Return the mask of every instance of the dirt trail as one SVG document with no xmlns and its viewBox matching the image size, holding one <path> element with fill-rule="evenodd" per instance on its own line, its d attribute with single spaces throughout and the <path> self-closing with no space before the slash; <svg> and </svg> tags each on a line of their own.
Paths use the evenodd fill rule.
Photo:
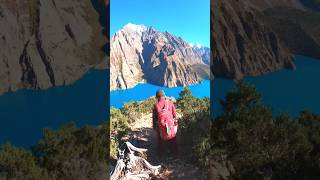
<svg viewBox="0 0 320 180">
<path fill-rule="evenodd" d="M 169 153 L 160 158 L 157 157 L 156 152 L 156 135 L 152 127 L 152 114 L 146 114 L 132 124 L 131 125 L 131 131 L 129 134 L 130 140 L 135 146 L 148 149 L 148 160 L 151 164 L 156 165 L 162 165 L 162 171 L 157 179 L 184 180 L 196 180 L 209 179 L 204 177 L 204 173 L 197 167 L 192 164 L 188 163 L 185 159 L 181 154 L 176 157 L 172 157 Z"/>
</svg>

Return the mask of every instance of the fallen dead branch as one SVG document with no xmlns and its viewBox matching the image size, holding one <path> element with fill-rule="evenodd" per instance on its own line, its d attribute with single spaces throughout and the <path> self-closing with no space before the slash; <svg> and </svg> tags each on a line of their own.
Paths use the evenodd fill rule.
<svg viewBox="0 0 320 180">
<path fill-rule="evenodd" d="M 134 146 L 129 142 L 125 142 L 124 144 L 124 148 L 122 149 L 118 149 L 118 158 L 117 163 L 115 168 L 111 174 L 110 179 L 113 180 L 146 180 L 151 179 L 152 176 L 156 176 L 158 175 L 161 168 L 161 166 L 155 166 L 151 165 L 148 161 L 141 157 L 135 154 L 139 153 L 141 154 L 147 151 L 147 149 L 139 148 L 138 148 Z"/>
</svg>

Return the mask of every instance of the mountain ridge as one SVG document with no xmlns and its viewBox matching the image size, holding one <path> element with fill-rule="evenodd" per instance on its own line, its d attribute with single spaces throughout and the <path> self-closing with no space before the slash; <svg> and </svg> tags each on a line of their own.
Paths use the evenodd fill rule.
<svg viewBox="0 0 320 180">
<path fill-rule="evenodd" d="M 311 3 L 320 5 L 316 0 L 263 0 L 259 1 L 251 0 L 236 1 L 228 0 L 223 1 L 212 1 L 211 6 L 211 38 L 212 64 L 211 69 L 214 75 L 218 77 L 236 79 L 240 79 L 246 76 L 255 76 L 276 71 L 284 68 L 291 69 L 295 69 L 294 59 L 294 55 L 299 54 L 316 58 L 320 58 L 320 37 L 319 33 L 320 27 L 319 23 L 320 19 L 320 15 L 316 8 L 309 7 Z"/>
<path fill-rule="evenodd" d="M 192 65 L 197 64 L 205 64 L 201 56 L 200 52 L 196 51 L 191 45 L 180 37 L 174 35 L 168 32 L 163 32 L 159 31 L 154 28 L 143 25 L 136 25 L 128 22 L 121 30 L 117 31 L 111 39 L 110 68 L 111 79 L 110 84 L 111 90 L 124 89 L 132 88 L 139 83 L 146 82 L 161 86 L 173 87 L 190 85 L 199 83 L 201 80 L 200 76 L 193 70 Z"/>
<path fill-rule="evenodd" d="M 274 32 L 261 21 L 255 14 L 259 12 L 251 2 L 251 0 L 239 1 L 225 0 L 227 1 L 219 1 L 211 3 L 211 34 L 212 62 L 211 70 L 216 77 L 222 77 L 226 78 L 239 79 L 245 76 L 250 76 L 263 74 L 284 68 L 295 69 L 293 57 L 288 50 L 280 41 L 276 33 Z"/>
<path fill-rule="evenodd" d="M 29 0 L 15 1 L 5 0 L 0 2 L 0 26 L 2 27 L 0 31 L 0 93 L 12 92 L 21 89 L 31 89 L 36 90 L 71 84 L 79 79 L 91 68 L 106 68 L 107 64 L 103 48 L 107 44 L 108 38 L 101 32 L 107 29 L 99 21 L 99 19 L 104 19 L 105 13 L 101 10 L 95 8 L 99 5 L 100 8 L 108 6 L 108 1 L 102 1 L 98 0 L 86 1 L 66 0 L 68 1 L 56 0 L 51 1 Z"/>
</svg>

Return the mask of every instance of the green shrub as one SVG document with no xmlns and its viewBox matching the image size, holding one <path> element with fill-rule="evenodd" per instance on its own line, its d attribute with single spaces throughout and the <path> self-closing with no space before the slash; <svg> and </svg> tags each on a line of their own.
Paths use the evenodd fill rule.
<svg viewBox="0 0 320 180">
<path fill-rule="evenodd" d="M 210 103 L 210 99 L 206 97 L 202 99 L 194 97 L 192 94 L 191 90 L 187 87 L 185 87 L 179 94 L 179 98 L 178 98 L 176 103 L 177 109 L 179 109 L 184 116 L 187 115 L 195 115 L 195 113 L 200 112 L 206 111 L 207 112 L 209 111 Z"/>
<path fill-rule="evenodd" d="M 143 114 L 145 114 L 152 113 L 152 109 L 154 104 L 156 103 L 156 98 L 154 97 L 152 97 L 144 101 L 136 102 L 129 102 L 124 105 L 121 109 L 121 112 L 126 116 L 129 118 L 129 122 L 133 122 L 137 119 L 141 118 Z"/>
<path fill-rule="evenodd" d="M 110 113 L 110 131 L 111 135 L 114 135 L 123 136 L 127 129 L 128 129 L 129 125 L 128 121 L 128 117 L 123 114 L 121 110 L 115 108 L 111 108 Z"/>
<path fill-rule="evenodd" d="M 39 144 L 33 149 L 38 158 L 41 166 L 48 170 L 50 176 L 56 179 L 80 179 L 84 178 L 89 179 L 99 179 L 100 177 L 104 177 L 108 175 L 107 171 L 109 159 L 109 129 L 107 125 L 102 125 L 99 127 L 92 127 L 86 126 L 78 129 L 74 124 L 69 124 L 58 130 L 45 129 L 43 137 Z"/>
<path fill-rule="evenodd" d="M 209 110 L 210 102 L 209 98 L 206 98 L 200 99 L 193 96 L 189 88 L 184 88 L 180 93 L 176 103 L 176 106 L 178 110 L 183 115 L 179 123 L 180 129 L 187 135 L 190 131 L 190 135 L 193 130 L 199 129 L 196 127 L 201 126 L 203 122 L 209 122 Z"/>
<path fill-rule="evenodd" d="M 0 179 L 12 179 L 35 180 L 50 179 L 54 180 L 85 179 L 106 179 L 109 175 L 108 171 L 109 159 L 109 126 L 103 124 L 98 127 L 91 127 L 89 126 L 78 128 L 73 124 L 69 124 L 57 130 L 44 129 L 43 137 L 37 145 L 31 149 L 33 151 L 18 148 L 8 144 L 2 145 L 0 148 Z"/>
<path fill-rule="evenodd" d="M 122 138 L 127 134 L 129 127 L 129 121 L 128 117 L 123 114 L 121 110 L 115 108 L 111 108 L 110 113 L 110 143 L 111 141 L 110 148 L 110 157 L 114 159 L 115 159 L 117 154 L 117 150 L 118 146 L 121 141 Z"/>
<path fill-rule="evenodd" d="M 221 103 L 225 112 L 213 121 L 211 131 L 210 140 L 203 143 L 201 147 L 205 153 L 204 158 L 215 162 L 215 158 L 223 156 L 227 158 L 235 168 L 235 172 L 231 177 L 235 179 L 314 179 L 319 176 L 319 142 L 320 119 L 317 115 L 305 112 L 302 112 L 298 120 L 291 117 L 285 112 L 276 117 L 272 113 L 272 109 L 264 105 L 261 101 L 261 97 L 254 87 L 246 84 L 242 82 L 238 82 L 235 89 L 231 91 Z M 206 165 L 210 164 L 207 161 Z"/>
<path fill-rule="evenodd" d="M 37 160 L 36 159 L 31 152 L 26 150 L 15 147 L 9 144 L 5 144 L 0 146 L 0 179 L 18 179 L 33 180 L 52 179 L 48 174 L 46 170 L 47 169 L 42 168 L 37 164 Z"/>
<path fill-rule="evenodd" d="M 183 115 L 179 121 L 179 139 L 182 147 L 179 149 L 183 149 L 183 154 L 186 154 L 186 156 L 199 162 L 203 160 L 202 157 L 205 157 L 204 152 L 208 150 L 205 148 L 208 144 L 208 139 L 210 136 L 210 131 L 211 121 L 209 112 L 210 102 L 209 98 L 200 99 L 193 96 L 189 88 L 184 88 L 180 93 L 176 103 L 177 108 Z"/>
</svg>

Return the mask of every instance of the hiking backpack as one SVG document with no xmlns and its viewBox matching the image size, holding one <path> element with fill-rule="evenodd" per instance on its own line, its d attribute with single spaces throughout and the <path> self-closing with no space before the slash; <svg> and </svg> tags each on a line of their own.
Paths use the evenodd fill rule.
<svg viewBox="0 0 320 180">
<path fill-rule="evenodd" d="M 163 140 L 167 141 L 172 139 L 176 137 L 177 132 L 178 124 L 173 118 L 171 113 L 172 113 L 169 109 L 169 101 L 167 100 L 166 99 L 164 105 L 162 108 L 157 105 L 158 121 L 159 130 L 160 136 Z"/>
</svg>

